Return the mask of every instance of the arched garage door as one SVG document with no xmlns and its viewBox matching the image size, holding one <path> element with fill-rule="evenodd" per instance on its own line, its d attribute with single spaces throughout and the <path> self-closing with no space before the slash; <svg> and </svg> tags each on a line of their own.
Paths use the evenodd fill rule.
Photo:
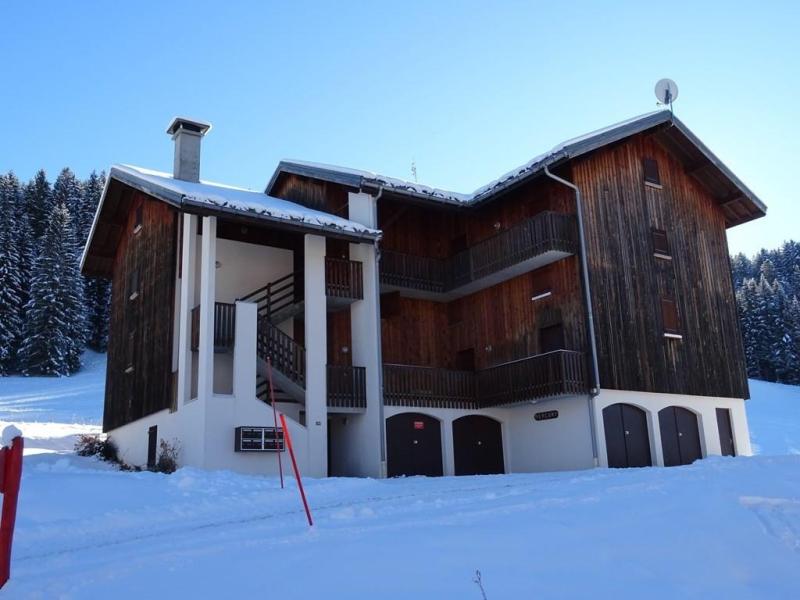
<svg viewBox="0 0 800 600">
<path fill-rule="evenodd" d="M 495 474 L 504 472 L 501 425 L 497 420 L 481 415 L 469 415 L 453 420 L 453 436 L 455 471 L 456 475 Z"/>
<path fill-rule="evenodd" d="M 386 426 L 387 448 L 387 469 L 389 477 L 418 475 L 435 476 L 443 476 L 443 470 L 440 422 L 435 418 L 419 413 L 401 413 L 388 418 Z"/>
<path fill-rule="evenodd" d="M 617 468 L 624 467 L 639 467 L 652 466 L 646 413 L 642 410 L 629 404 L 617 403 L 603 409 L 603 418 L 608 461 L 608 466 Z"/>
<path fill-rule="evenodd" d="M 664 460 L 665 466 L 687 465 L 702 457 L 697 416 L 692 412 L 684 408 L 675 406 L 670 406 L 659 411 L 659 422 Z"/>
</svg>

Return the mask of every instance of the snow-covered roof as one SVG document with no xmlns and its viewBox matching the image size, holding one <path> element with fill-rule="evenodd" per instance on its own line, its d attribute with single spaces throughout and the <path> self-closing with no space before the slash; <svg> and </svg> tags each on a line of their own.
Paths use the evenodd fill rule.
<svg viewBox="0 0 800 600">
<path fill-rule="evenodd" d="M 696 149 L 704 159 L 718 170 L 725 179 L 753 204 L 757 212 L 766 213 L 766 206 L 681 122 L 668 110 L 656 110 L 565 141 L 470 193 L 448 191 L 367 171 L 312 162 L 286 159 L 280 162 L 265 190 L 270 193 L 282 172 L 318 178 L 355 187 L 381 187 L 397 193 L 449 204 L 469 206 L 484 201 L 527 178 L 538 174 L 549 167 L 662 124 L 671 123 Z"/>
<path fill-rule="evenodd" d="M 120 181 L 169 202 L 182 205 L 201 205 L 244 214 L 270 221 L 281 221 L 314 229 L 322 229 L 351 234 L 359 237 L 376 238 L 380 237 L 380 232 L 355 222 L 321 211 L 316 210 L 285 200 L 269 196 L 265 193 L 227 185 L 205 181 L 196 183 L 175 179 L 171 174 L 129 165 L 113 165 L 109 177 Z"/>
</svg>

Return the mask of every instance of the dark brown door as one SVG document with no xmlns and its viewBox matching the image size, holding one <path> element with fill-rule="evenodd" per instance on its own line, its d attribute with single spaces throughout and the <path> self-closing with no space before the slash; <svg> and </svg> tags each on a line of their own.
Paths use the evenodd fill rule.
<svg viewBox="0 0 800 600">
<path fill-rule="evenodd" d="M 731 417 L 729 409 L 716 408 L 716 415 L 720 440 L 721 452 L 723 456 L 736 456 L 735 447 L 732 430 Z"/>
<path fill-rule="evenodd" d="M 432 476 L 443 476 L 443 470 L 440 422 L 435 418 L 419 413 L 402 413 L 388 418 L 386 427 L 387 449 L 387 469 L 389 477 L 421 475 Z"/>
<path fill-rule="evenodd" d="M 635 406 L 618 402 L 603 409 L 603 419 L 608 461 L 608 466 L 614 468 L 637 467 L 652 466 L 646 413 Z"/>
<path fill-rule="evenodd" d="M 453 435 L 455 470 L 455 475 L 499 474 L 504 472 L 501 425 L 498 421 L 488 417 L 479 415 L 469 415 L 453 420 Z"/>
<path fill-rule="evenodd" d="M 659 422 L 665 466 L 687 465 L 702 457 L 697 416 L 683 407 L 671 406 L 659 411 Z"/>
<path fill-rule="evenodd" d="M 540 329 L 540 352 L 544 353 L 565 348 L 564 331 L 563 324 L 557 323 Z"/>
<path fill-rule="evenodd" d="M 157 426 L 151 426 L 148 430 L 148 448 L 147 465 L 148 469 L 155 469 L 157 457 Z"/>
</svg>

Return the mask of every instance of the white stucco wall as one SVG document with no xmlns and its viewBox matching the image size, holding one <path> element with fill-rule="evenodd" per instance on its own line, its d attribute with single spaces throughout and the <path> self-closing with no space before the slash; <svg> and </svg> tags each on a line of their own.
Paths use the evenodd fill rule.
<svg viewBox="0 0 800 600">
<path fill-rule="evenodd" d="M 752 454 L 745 408 L 743 399 L 652 393 L 603 389 L 594 401 L 600 466 L 607 466 L 608 462 L 603 423 L 602 412 L 607 406 L 617 403 L 628 403 L 645 411 L 647 418 L 651 455 L 654 465 L 663 466 L 664 462 L 658 418 L 658 413 L 661 409 L 671 406 L 683 407 L 695 413 L 698 417 L 698 427 L 703 457 L 721 454 L 721 448 L 716 413 L 716 408 L 730 409 L 736 455 L 748 456 Z"/>
</svg>

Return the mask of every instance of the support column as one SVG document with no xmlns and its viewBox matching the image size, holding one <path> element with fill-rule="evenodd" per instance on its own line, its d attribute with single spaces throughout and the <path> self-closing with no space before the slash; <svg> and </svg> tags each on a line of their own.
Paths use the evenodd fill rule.
<svg viewBox="0 0 800 600">
<path fill-rule="evenodd" d="M 214 370 L 214 316 L 215 294 L 216 256 L 216 217 L 206 216 L 203 221 L 201 249 L 200 284 L 200 318 L 199 341 L 198 380 L 198 398 L 209 400 L 213 394 Z"/>
<path fill-rule="evenodd" d="M 350 259 L 362 262 L 363 280 L 363 299 L 352 304 L 350 309 L 351 319 L 351 340 L 353 365 L 366 367 L 366 410 L 364 414 L 353 418 L 352 435 L 356 437 L 359 453 L 357 466 L 359 471 L 353 475 L 373 477 L 386 477 L 382 380 L 382 368 L 380 314 L 380 296 L 377 245 L 370 243 L 350 244 Z M 348 203 L 350 219 L 371 228 L 377 228 L 376 200 L 373 196 L 362 193 L 349 193 Z"/>
<path fill-rule="evenodd" d="M 198 220 L 197 216 L 183 213 L 183 222 L 181 266 L 181 280 L 179 314 L 179 336 L 177 392 L 178 406 L 182 406 L 191 399 L 192 381 L 191 317 L 191 311 L 196 304 L 195 291 L 196 256 L 196 237 Z"/>
<path fill-rule="evenodd" d="M 255 399 L 256 395 L 257 351 L 257 304 L 250 302 L 236 302 L 234 351 L 233 356 L 233 393 L 236 399 L 249 401 Z"/>
<path fill-rule="evenodd" d="M 327 303 L 325 289 L 325 261 L 326 241 L 324 237 L 306 233 L 304 240 L 304 305 L 305 327 L 306 369 L 306 389 L 305 398 L 306 424 L 308 435 L 308 475 L 314 477 L 325 477 L 327 473 Z"/>
</svg>

